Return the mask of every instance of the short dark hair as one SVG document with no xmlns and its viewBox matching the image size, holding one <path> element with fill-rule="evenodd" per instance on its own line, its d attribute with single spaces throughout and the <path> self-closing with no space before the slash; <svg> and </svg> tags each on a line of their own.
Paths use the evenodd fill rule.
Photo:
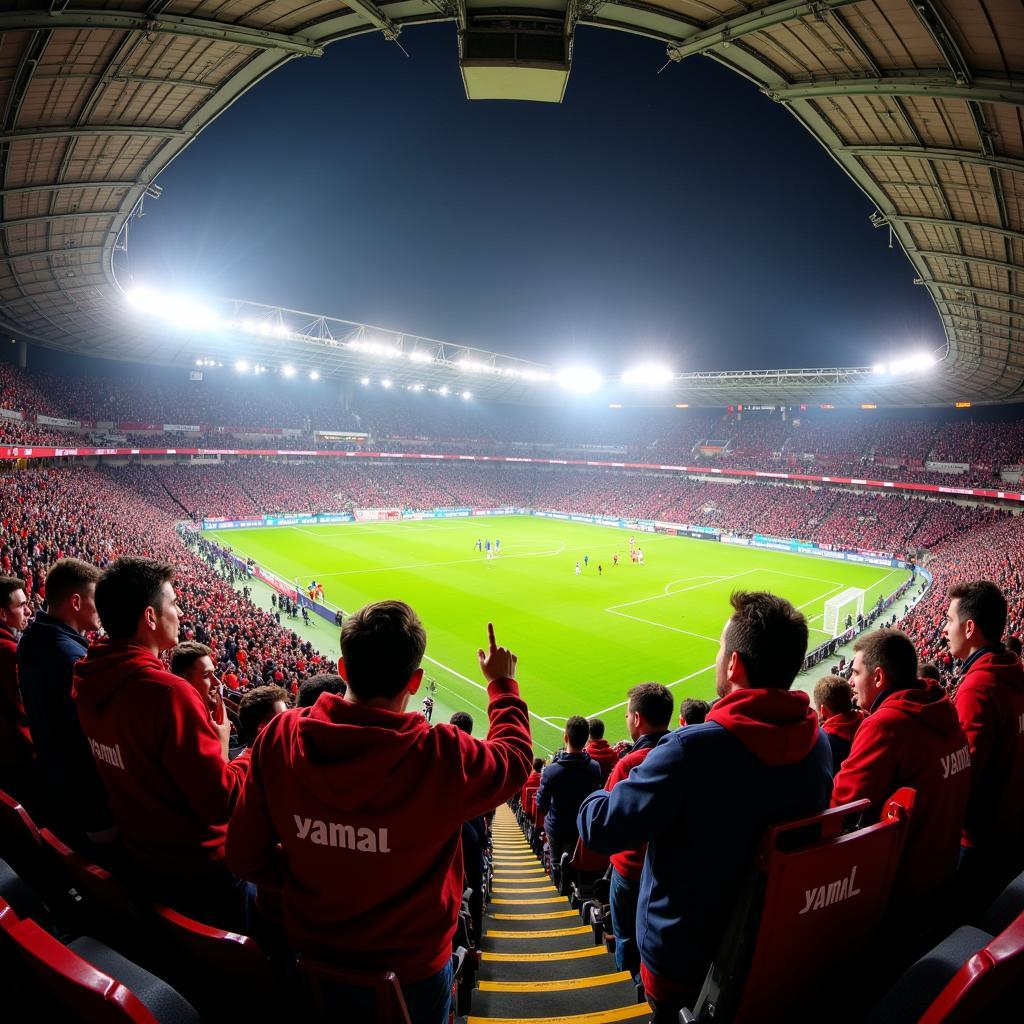
<svg viewBox="0 0 1024 1024">
<path fill-rule="evenodd" d="M 153 559 L 137 557 L 120 557 L 106 570 L 97 585 L 95 599 L 102 626 L 112 639 L 128 639 L 133 636 L 147 607 L 162 608 L 160 591 L 164 584 L 174 581 L 175 570 L 171 564 Z"/>
<path fill-rule="evenodd" d="M 641 717 L 651 725 L 657 728 L 666 728 L 671 720 L 674 703 L 671 692 L 664 685 L 652 682 L 637 684 L 628 691 L 628 709 L 630 713 L 639 713 Z"/>
<path fill-rule="evenodd" d="M 84 589 L 90 584 L 97 584 L 104 573 L 97 566 L 76 558 L 61 558 L 50 567 L 45 580 L 45 594 L 48 610 L 63 603 L 66 599 Z"/>
<path fill-rule="evenodd" d="M 458 711 L 451 715 L 449 723 L 470 736 L 472 733 L 474 721 L 472 717 L 468 712 L 462 711 Z"/>
<path fill-rule="evenodd" d="M 316 703 L 320 695 L 325 692 L 344 696 L 347 690 L 344 679 L 340 675 L 333 673 L 320 673 L 307 678 L 299 686 L 296 702 L 296 707 L 300 708 L 311 707 Z"/>
<path fill-rule="evenodd" d="M 836 675 L 827 675 L 818 680 L 814 688 L 813 697 L 815 707 L 825 707 L 829 711 L 835 714 L 842 714 L 852 710 L 852 689 L 849 682 Z"/>
<path fill-rule="evenodd" d="M 605 732 L 605 723 L 600 718 L 593 718 L 589 720 L 589 738 L 593 740 L 599 740 L 604 738 Z"/>
<path fill-rule="evenodd" d="M 11 576 L 0 576 L 0 607 L 7 608 L 11 603 L 13 595 L 19 589 L 24 590 L 26 586 L 25 581 L 19 578 Z"/>
<path fill-rule="evenodd" d="M 348 618 L 341 630 L 341 649 L 348 685 L 357 696 L 364 699 L 379 697 L 392 698 L 400 693 L 420 666 L 426 646 L 426 633 L 418 616 L 408 604 L 398 601 L 383 601 L 364 606 Z"/>
<path fill-rule="evenodd" d="M 1006 638 L 1005 645 L 1006 649 L 1020 656 L 1022 652 L 1022 646 L 1021 639 L 1015 635 L 1011 635 Z"/>
<path fill-rule="evenodd" d="M 934 662 L 928 661 L 920 664 L 918 668 L 918 674 L 919 678 L 932 680 L 935 682 L 941 682 L 941 670 Z"/>
<path fill-rule="evenodd" d="M 914 686 L 917 680 L 918 658 L 913 644 L 907 635 L 899 630 L 883 628 L 863 635 L 856 641 L 853 647 L 854 653 L 861 653 L 864 666 L 870 672 L 880 667 L 886 673 L 889 689 L 906 689 Z"/>
<path fill-rule="evenodd" d="M 985 639 L 991 643 L 1000 643 L 1006 626 L 1007 616 L 1007 602 L 1000 588 L 993 582 L 986 580 L 977 580 L 953 586 L 949 592 L 950 599 L 958 601 L 957 615 L 960 622 L 972 620 Z"/>
<path fill-rule="evenodd" d="M 581 748 L 586 744 L 589 734 L 590 727 L 587 719 L 579 715 L 574 715 L 567 719 L 565 727 L 565 732 L 568 744 L 573 747 L 577 748 Z"/>
<path fill-rule="evenodd" d="M 754 688 L 775 688 L 788 690 L 802 667 L 808 643 L 807 618 L 786 599 L 766 592 L 750 592 L 736 591 L 730 597 L 733 612 L 725 632 L 724 642 L 726 658 L 737 652 L 741 660 L 750 686 Z"/>
<path fill-rule="evenodd" d="M 238 710 L 238 738 L 246 746 L 251 746 L 256 739 L 262 727 L 274 717 L 273 706 L 276 702 L 283 701 L 288 706 L 290 698 L 288 692 L 278 685 L 264 685 L 248 690 L 241 699 Z"/>
<path fill-rule="evenodd" d="M 170 662 L 171 672 L 177 676 L 184 677 L 186 673 L 199 658 L 206 656 L 213 658 L 213 652 L 207 645 L 194 641 L 184 641 L 172 649 L 170 656 Z"/>
<path fill-rule="evenodd" d="M 544 758 L 535 758 L 533 761 L 533 771 L 540 772 L 544 768 L 545 762 Z"/>
<path fill-rule="evenodd" d="M 705 700 L 693 698 L 686 698 L 681 702 L 680 709 L 680 718 L 687 725 L 703 724 L 710 710 L 710 704 Z"/>
</svg>

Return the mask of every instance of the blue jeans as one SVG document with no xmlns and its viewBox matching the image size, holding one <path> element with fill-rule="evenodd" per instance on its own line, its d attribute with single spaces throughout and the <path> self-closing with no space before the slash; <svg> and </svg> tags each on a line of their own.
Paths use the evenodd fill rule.
<svg viewBox="0 0 1024 1024">
<path fill-rule="evenodd" d="M 640 883 L 626 878 L 613 868 L 611 873 L 610 892 L 610 902 L 612 929 L 616 940 L 615 947 L 615 962 L 619 971 L 628 970 L 636 981 L 640 971 L 640 957 L 636 936 L 636 920 Z"/>
<path fill-rule="evenodd" d="M 401 987 L 402 993 L 412 1024 L 448 1024 L 453 978 L 452 960 L 444 967 L 432 977 Z M 369 1021 L 374 1020 L 374 993 L 372 989 L 336 987 L 328 995 L 328 1010 L 340 1020 Z"/>
</svg>

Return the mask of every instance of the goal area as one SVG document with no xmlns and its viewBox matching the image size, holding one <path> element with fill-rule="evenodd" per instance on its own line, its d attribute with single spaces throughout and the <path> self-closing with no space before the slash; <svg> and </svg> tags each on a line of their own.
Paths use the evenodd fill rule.
<svg viewBox="0 0 1024 1024">
<path fill-rule="evenodd" d="M 834 637 L 845 631 L 846 616 L 851 615 L 855 623 L 858 615 L 862 615 L 864 610 L 865 592 L 862 588 L 847 588 L 840 593 L 828 599 L 825 603 L 823 629 L 829 635 Z"/>
</svg>

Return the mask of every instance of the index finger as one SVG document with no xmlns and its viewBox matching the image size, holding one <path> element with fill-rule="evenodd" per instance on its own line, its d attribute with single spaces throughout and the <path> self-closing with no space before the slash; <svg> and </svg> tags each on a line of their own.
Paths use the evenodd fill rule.
<svg viewBox="0 0 1024 1024">
<path fill-rule="evenodd" d="M 488 623 L 488 631 L 489 647 L 492 652 L 496 651 L 497 647 L 496 643 L 493 623 Z"/>
</svg>

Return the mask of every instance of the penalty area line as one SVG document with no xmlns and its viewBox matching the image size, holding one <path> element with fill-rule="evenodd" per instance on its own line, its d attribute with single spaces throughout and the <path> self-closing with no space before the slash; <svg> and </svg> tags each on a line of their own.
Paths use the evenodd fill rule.
<svg viewBox="0 0 1024 1024">
<path fill-rule="evenodd" d="M 670 689 L 675 686 L 705 673 L 715 668 L 717 663 L 716 662 L 688 674 L 666 685 Z M 628 703 L 628 699 L 585 716 L 589 719 L 626 706 Z"/>
</svg>

